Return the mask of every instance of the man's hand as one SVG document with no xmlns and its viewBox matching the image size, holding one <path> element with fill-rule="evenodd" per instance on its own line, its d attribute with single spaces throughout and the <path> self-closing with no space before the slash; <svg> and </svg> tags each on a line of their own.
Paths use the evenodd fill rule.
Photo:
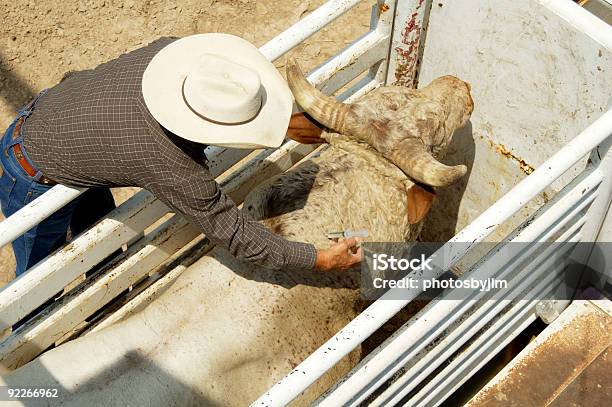
<svg viewBox="0 0 612 407">
<path fill-rule="evenodd" d="M 300 143 L 305 144 L 317 144 L 326 142 L 320 136 L 322 132 L 322 128 L 309 116 L 304 113 L 296 113 L 291 116 L 287 133 L 287 137 Z"/>
<path fill-rule="evenodd" d="M 325 250 L 318 250 L 315 268 L 319 271 L 327 271 L 336 270 L 343 271 L 360 262 L 362 258 L 362 249 L 357 247 L 359 240 L 356 238 L 351 238 L 346 240 L 341 240 Z"/>
</svg>

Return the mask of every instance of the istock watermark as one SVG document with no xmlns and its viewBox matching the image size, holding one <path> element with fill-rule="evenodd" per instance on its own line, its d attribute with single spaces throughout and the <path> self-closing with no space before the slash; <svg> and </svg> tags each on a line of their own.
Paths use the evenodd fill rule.
<svg viewBox="0 0 612 407">
<path fill-rule="evenodd" d="M 459 243 L 453 242 L 452 246 L 439 243 L 369 243 L 363 243 L 364 258 L 361 269 L 361 293 L 363 298 L 370 300 L 377 299 L 384 295 L 384 299 L 412 299 L 418 297 L 424 299 L 440 298 L 454 300 L 472 299 L 476 300 L 555 299 L 572 299 L 582 288 L 593 287 L 603 292 L 609 291 L 612 284 L 612 243 L 562 242 Z"/>
<path fill-rule="evenodd" d="M 482 292 L 488 292 L 492 290 L 507 288 L 508 282 L 502 279 L 489 278 L 482 280 L 472 278 L 464 279 L 455 279 L 451 278 L 447 279 L 417 279 L 409 277 L 398 280 L 376 277 L 373 281 L 373 286 L 378 289 L 393 288 L 404 288 L 419 289 L 424 292 L 431 289 L 435 290 L 460 288 L 475 290 Z"/>
<path fill-rule="evenodd" d="M 384 253 L 380 254 L 376 253 L 373 256 L 373 266 L 375 270 L 384 271 L 388 270 L 399 271 L 415 271 L 427 269 L 432 269 L 431 263 L 434 259 L 430 257 L 428 258 L 423 252 L 420 256 L 420 258 L 411 258 L 413 259 L 401 258 L 397 259 L 395 256 Z"/>
</svg>

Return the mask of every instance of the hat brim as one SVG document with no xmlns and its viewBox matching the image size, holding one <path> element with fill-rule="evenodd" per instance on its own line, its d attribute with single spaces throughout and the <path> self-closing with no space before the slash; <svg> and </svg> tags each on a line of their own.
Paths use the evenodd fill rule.
<svg viewBox="0 0 612 407">
<path fill-rule="evenodd" d="M 277 147 L 281 145 L 285 137 L 292 110 L 292 95 L 284 79 L 271 62 L 267 60 L 255 46 L 243 39 L 232 35 L 219 33 L 208 33 L 189 36 L 178 40 L 166 46 L 155 55 L 146 68 L 142 80 L 142 92 L 147 109 L 160 124 L 173 133 L 182 138 L 203 144 L 239 148 Z M 188 72 L 202 54 L 209 53 L 227 56 L 231 51 L 232 61 L 255 70 L 260 76 L 265 93 L 260 110 L 253 119 L 240 124 L 226 124 L 210 121 L 194 112 L 184 99 L 182 88 Z"/>
</svg>

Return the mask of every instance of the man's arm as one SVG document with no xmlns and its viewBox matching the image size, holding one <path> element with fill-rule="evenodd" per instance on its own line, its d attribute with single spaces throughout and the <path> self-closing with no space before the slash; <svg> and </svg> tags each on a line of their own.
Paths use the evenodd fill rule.
<svg viewBox="0 0 612 407">
<path fill-rule="evenodd" d="M 184 215 L 187 219 L 200 228 L 213 243 L 225 247 L 234 256 L 242 260 L 273 269 L 288 268 L 307 270 L 317 269 L 323 271 L 337 269 L 346 269 L 361 260 L 361 251 L 353 252 L 357 244 L 356 240 L 348 240 L 337 244 L 326 250 L 317 251 L 312 244 L 289 241 L 273 233 L 266 227 L 238 209 L 234 202 L 223 192 L 206 167 L 186 154 L 179 160 L 168 156 L 166 161 L 161 152 L 161 157 L 157 157 L 157 163 L 164 168 L 151 169 L 164 175 L 153 177 L 155 181 L 143 186 L 175 211 Z"/>
<path fill-rule="evenodd" d="M 306 270 L 314 269 L 317 255 L 313 245 L 288 241 L 274 234 L 263 225 L 257 222 L 245 213 L 239 210 L 231 199 L 221 191 L 218 185 L 208 172 L 201 169 L 184 181 L 177 179 L 175 185 L 161 185 L 148 187 L 153 194 L 177 212 L 181 213 L 191 222 L 201 229 L 211 242 L 224 247 L 236 258 L 272 269 L 287 267 Z"/>
</svg>

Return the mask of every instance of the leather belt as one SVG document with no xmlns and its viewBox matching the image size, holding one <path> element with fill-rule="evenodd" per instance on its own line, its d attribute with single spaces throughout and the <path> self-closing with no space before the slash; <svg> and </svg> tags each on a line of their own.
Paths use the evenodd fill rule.
<svg viewBox="0 0 612 407">
<path fill-rule="evenodd" d="M 22 148 L 20 144 L 15 144 L 12 149 L 17 160 L 20 165 L 26 173 L 32 177 L 36 176 L 37 172 L 32 166 L 26 158 L 23 152 Z M 12 136 L 15 140 L 20 134 L 21 127 L 24 121 L 23 117 L 20 117 L 17 122 L 14 128 Z M 55 185 L 58 183 L 42 175 L 36 182 L 46 185 Z"/>
</svg>

